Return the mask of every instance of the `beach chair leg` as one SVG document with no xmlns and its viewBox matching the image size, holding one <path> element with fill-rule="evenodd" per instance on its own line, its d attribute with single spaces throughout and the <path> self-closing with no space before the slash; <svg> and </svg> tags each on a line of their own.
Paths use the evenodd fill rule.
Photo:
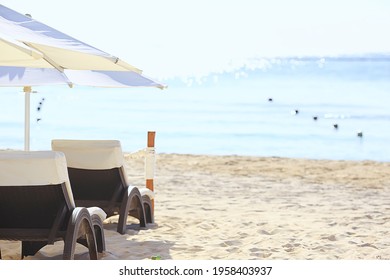
<svg viewBox="0 0 390 280">
<path fill-rule="evenodd" d="M 153 224 L 154 222 L 153 208 L 152 205 L 153 200 L 149 200 L 151 199 L 146 195 L 142 197 L 145 214 L 146 223 L 148 223 Z"/>
<path fill-rule="evenodd" d="M 129 188 L 129 191 L 125 195 L 122 201 L 122 204 L 120 210 L 117 230 L 119 234 L 124 234 L 126 229 L 128 215 L 132 216 L 138 219 L 140 223 L 140 228 L 145 228 L 146 224 L 145 213 L 140 192 L 137 188 Z"/>
<path fill-rule="evenodd" d="M 71 219 L 70 219 L 67 232 L 65 237 L 64 244 L 63 260 L 67 260 L 74 259 L 74 255 L 76 242 L 82 244 L 86 244 L 89 250 L 90 260 L 97 260 L 98 257 L 97 252 L 97 248 L 94 230 L 92 224 L 91 218 L 87 208 L 78 207 L 73 210 Z M 77 239 L 85 239 L 86 241 L 81 240 Z"/>
<path fill-rule="evenodd" d="M 21 259 L 22 259 L 27 256 L 32 256 L 36 254 L 39 250 L 48 244 L 47 242 L 43 241 L 22 241 L 22 248 Z"/>
<path fill-rule="evenodd" d="M 106 250 L 105 245 L 105 240 L 103 224 L 99 217 L 97 218 L 92 217 L 92 221 L 95 235 L 96 240 L 97 250 L 100 254 L 101 253 Z"/>
<path fill-rule="evenodd" d="M 96 242 L 97 252 L 101 253 L 105 251 L 105 238 L 104 231 L 103 222 L 99 216 L 97 215 L 92 215 L 91 217 L 92 225 L 94 232 Z M 82 239 L 79 239 L 77 242 L 83 245 L 88 248 L 88 243 L 86 238 Z"/>
</svg>

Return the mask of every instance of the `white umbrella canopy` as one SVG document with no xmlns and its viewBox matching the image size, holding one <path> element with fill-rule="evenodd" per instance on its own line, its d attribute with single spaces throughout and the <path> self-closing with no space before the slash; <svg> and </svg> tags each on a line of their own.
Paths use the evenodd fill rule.
<svg viewBox="0 0 390 280">
<path fill-rule="evenodd" d="M 19 42 L 30 48 L 36 52 L 42 54 L 40 58 L 9 62 L 7 59 L 0 58 L 0 65 L 5 66 L 14 66 L 44 68 L 56 68 L 59 70 L 65 69 L 88 70 L 100 70 L 123 71 L 130 70 L 140 73 L 142 71 L 118 58 L 89 45 L 25 15 L 21 14 L 0 4 L 0 37 L 4 40 L 11 40 Z"/>
<path fill-rule="evenodd" d="M 142 75 L 141 70 L 111 55 L 80 41 L 29 17 L 12 10 L 0 4 L 0 86 L 23 86 L 25 94 L 25 151 L 30 149 L 30 100 L 31 86 L 67 84 L 72 88 L 73 84 L 102 87 L 155 87 L 162 88 L 166 86 Z"/>
</svg>

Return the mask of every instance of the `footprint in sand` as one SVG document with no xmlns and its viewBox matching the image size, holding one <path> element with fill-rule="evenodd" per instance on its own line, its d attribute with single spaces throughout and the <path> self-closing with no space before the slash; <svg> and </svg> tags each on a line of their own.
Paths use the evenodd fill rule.
<svg viewBox="0 0 390 280">
<path fill-rule="evenodd" d="M 260 251 L 262 249 L 258 248 L 252 248 L 248 250 L 251 251 L 249 252 L 255 253 Z"/>
<path fill-rule="evenodd" d="M 234 253 L 239 252 L 240 249 L 237 247 L 231 247 L 233 248 L 229 248 L 225 250 L 230 253 Z"/>
<path fill-rule="evenodd" d="M 360 247 L 370 247 L 375 249 L 379 249 L 374 245 L 369 243 L 365 243 L 357 246 Z"/>
<path fill-rule="evenodd" d="M 227 240 L 229 241 L 225 241 L 220 244 L 221 247 L 239 246 L 243 243 L 242 242 L 238 240 Z"/>
<path fill-rule="evenodd" d="M 259 234 L 268 235 L 274 235 L 280 232 L 280 229 L 275 229 L 271 231 L 270 232 L 265 230 L 259 230 L 258 232 Z"/>
<path fill-rule="evenodd" d="M 285 248 L 283 249 L 287 252 L 291 252 L 294 251 L 294 247 L 290 244 L 286 244 L 286 245 L 281 246 Z"/>
<path fill-rule="evenodd" d="M 321 239 L 325 239 L 331 241 L 337 241 L 337 239 L 335 235 L 332 235 L 324 237 Z"/>
</svg>

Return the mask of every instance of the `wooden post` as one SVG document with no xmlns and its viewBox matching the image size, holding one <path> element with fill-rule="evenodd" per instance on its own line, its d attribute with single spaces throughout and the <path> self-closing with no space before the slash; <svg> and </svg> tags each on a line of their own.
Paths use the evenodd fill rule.
<svg viewBox="0 0 390 280">
<path fill-rule="evenodd" d="M 149 131 L 147 135 L 147 147 L 150 148 L 154 148 L 155 146 L 155 132 L 153 131 Z M 147 178 L 150 176 L 147 176 L 146 179 L 146 187 L 152 191 L 154 192 L 154 178 Z M 154 211 L 154 198 L 152 201 L 152 211 Z M 155 164 L 153 158 L 153 163 L 146 163 L 149 164 Z M 154 173 L 154 169 L 153 172 L 151 173 Z"/>
<path fill-rule="evenodd" d="M 149 131 L 148 134 L 147 143 L 147 147 L 155 147 L 155 132 L 153 131 Z"/>
</svg>

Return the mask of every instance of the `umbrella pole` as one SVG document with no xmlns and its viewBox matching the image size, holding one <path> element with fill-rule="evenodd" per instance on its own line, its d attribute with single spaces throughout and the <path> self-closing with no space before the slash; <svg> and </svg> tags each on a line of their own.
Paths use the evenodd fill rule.
<svg viewBox="0 0 390 280">
<path fill-rule="evenodd" d="M 24 145 L 24 149 L 25 151 L 29 151 L 30 149 L 30 101 L 31 87 L 29 86 L 25 86 L 23 89 L 23 90 L 25 94 L 25 130 Z"/>
</svg>

